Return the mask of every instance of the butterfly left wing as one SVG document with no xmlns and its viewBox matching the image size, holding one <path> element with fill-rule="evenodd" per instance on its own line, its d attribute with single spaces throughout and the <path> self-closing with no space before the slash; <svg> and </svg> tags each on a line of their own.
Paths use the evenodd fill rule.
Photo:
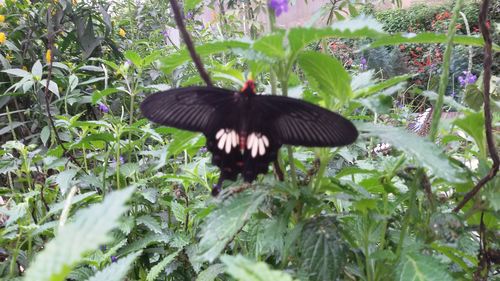
<svg viewBox="0 0 500 281">
<path fill-rule="evenodd" d="M 188 87 L 184 88 L 179 88 L 153 94 L 147 97 L 141 104 L 141 110 L 144 116 L 156 123 L 185 130 L 202 132 L 207 135 L 214 131 L 219 124 L 218 116 L 222 116 L 234 108 L 236 101 L 236 96 L 234 91 L 215 87 Z"/>
<path fill-rule="evenodd" d="M 354 125 L 347 119 L 340 115 L 318 106 L 301 100 L 280 96 L 259 95 L 254 97 L 254 105 L 252 109 L 255 113 L 265 115 L 265 119 L 269 120 L 267 125 L 278 143 L 283 144 L 316 147 L 333 147 L 347 145 L 353 143 L 358 136 L 358 132 Z"/>
</svg>

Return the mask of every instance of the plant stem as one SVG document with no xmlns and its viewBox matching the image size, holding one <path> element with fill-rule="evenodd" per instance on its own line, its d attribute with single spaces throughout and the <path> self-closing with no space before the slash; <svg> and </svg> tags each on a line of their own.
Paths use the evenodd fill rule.
<svg viewBox="0 0 500 281">
<path fill-rule="evenodd" d="M 449 72 L 451 56 L 453 48 L 453 39 L 456 32 L 456 27 L 455 27 L 458 15 L 463 4 L 463 0 L 457 0 L 454 7 L 451 19 L 449 24 L 447 36 L 446 47 L 445 52 L 443 57 L 442 72 L 440 78 L 440 82 L 438 92 L 438 97 L 435 103 L 432 117 L 432 121 L 429 136 L 430 140 L 434 142 L 437 136 L 438 129 L 444 100 L 444 97 L 448 83 Z"/>
</svg>

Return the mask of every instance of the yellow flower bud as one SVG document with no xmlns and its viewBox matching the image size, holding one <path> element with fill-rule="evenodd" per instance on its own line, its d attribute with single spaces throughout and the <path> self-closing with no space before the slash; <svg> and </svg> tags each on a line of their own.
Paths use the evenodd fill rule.
<svg viewBox="0 0 500 281">
<path fill-rule="evenodd" d="M 0 15 L 0 23 L 6 22 L 5 21 L 5 16 L 4 15 Z"/>
<path fill-rule="evenodd" d="M 6 40 L 6 34 L 4 32 L 0 32 L 0 44 L 4 44 Z"/>
<path fill-rule="evenodd" d="M 28 68 L 27 67 L 23 65 L 22 68 L 23 70 L 28 71 Z"/>
<path fill-rule="evenodd" d="M 120 28 L 119 30 L 119 34 L 121 37 L 125 37 L 126 35 L 126 31 L 124 29 Z"/>
<path fill-rule="evenodd" d="M 52 61 L 52 54 L 50 49 L 49 48 L 46 52 L 45 59 L 46 57 L 46 61 L 49 65 Z"/>
</svg>

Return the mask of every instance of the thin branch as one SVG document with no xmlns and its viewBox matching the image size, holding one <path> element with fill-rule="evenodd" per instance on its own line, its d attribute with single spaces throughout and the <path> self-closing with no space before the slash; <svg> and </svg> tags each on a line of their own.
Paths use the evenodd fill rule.
<svg viewBox="0 0 500 281">
<path fill-rule="evenodd" d="M 480 29 L 484 39 L 484 50 L 483 73 L 483 93 L 484 107 L 483 105 L 486 136 L 489 154 L 493 161 L 493 164 L 487 175 L 482 178 L 474 187 L 474 188 L 465 195 L 463 200 L 452 211 L 457 212 L 470 200 L 474 197 L 485 184 L 495 177 L 499 169 L 500 161 L 496 148 L 492 130 L 492 118 L 490 102 L 490 85 L 492 61 L 492 42 L 488 27 L 486 26 L 489 4 L 489 0 L 484 0 L 482 4 L 479 16 L 479 21 Z"/>
<path fill-rule="evenodd" d="M 177 26 L 187 47 L 191 57 L 201 77 L 209 87 L 213 85 L 210 78 L 203 65 L 200 58 L 196 52 L 194 45 L 188 32 L 187 31 L 184 23 L 182 17 L 178 4 L 176 0 L 169 0 L 174 16 Z"/>
<path fill-rule="evenodd" d="M 47 33 L 47 37 L 48 41 L 47 45 L 47 49 L 50 53 L 50 57 L 48 63 L 48 70 L 45 88 L 44 95 L 45 104 L 49 123 L 54 133 L 57 142 L 61 147 L 65 156 L 68 156 L 71 161 L 72 162 L 83 170 L 87 174 L 87 172 L 77 160 L 68 152 L 58 134 L 53 118 L 50 108 L 51 93 L 49 91 L 49 86 L 51 81 L 53 65 L 53 45 L 54 37 L 55 33 L 51 29 L 51 13 L 52 9 L 50 7 L 47 11 L 47 27 L 48 25 Z"/>
</svg>

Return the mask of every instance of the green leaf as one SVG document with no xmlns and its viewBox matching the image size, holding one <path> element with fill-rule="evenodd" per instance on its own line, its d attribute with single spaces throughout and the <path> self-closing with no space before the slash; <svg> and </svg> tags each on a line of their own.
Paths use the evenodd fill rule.
<svg viewBox="0 0 500 281">
<path fill-rule="evenodd" d="M 346 102 L 351 98 L 350 76 L 345 70 L 340 62 L 335 58 L 326 54 L 315 52 L 305 52 L 299 55 L 298 60 L 301 67 L 304 71 L 310 84 L 317 90 L 323 93 L 324 97 L 328 101 L 327 97 L 331 95 L 335 96 L 339 101 Z M 331 103 L 327 102 L 327 106 Z"/>
<path fill-rule="evenodd" d="M 139 216 L 136 220 L 136 223 L 137 225 L 142 224 L 149 228 L 152 231 L 157 234 L 161 234 L 164 232 L 163 231 L 160 224 L 156 219 L 149 215 L 145 215 L 140 217 Z"/>
<path fill-rule="evenodd" d="M 474 141 L 478 147 L 480 152 L 482 156 L 487 156 L 486 147 L 486 140 L 484 126 L 484 116 L 482 112 L 466 112 L 464 118 L 456 119 L 453 123 L 470 136 L 474 139 Z"/>
<path fill-rule="evenodd" d="M 173 201 L 170 203 L 172 212 L 174 216 L 177 221 L 181 222 L 185 221 L 186 217 L 186 208 L 182 205 L 175 201 Z"/>
<path fill-rule="evenodd" d="M 71 201 L 71 205 L 81 202 L 85 200 L 90 197 L 93 197 L 97 193 L 94 191 L 90 192 L 88 192 L 74 196 L 72 197 Z M 54 204 L 50 206 L 49 211 L 46 215 L 52 215 L 57 213 L 62 210 L 65 204 L 66 204 L 66 199 L 62 201 Z"/>
<path fill-rule="evenodd" d="M 146 278 L 147 281 L 153 281 L 160 275 L 161 271 L 165 269 L 175 258 L 181 250 L 180 248 L 179 250 L 171 254 L 166 257 L 161 261 L 159 263 L 152 267 L 148 274 Z"/>
<path fill-rule="evenodd" d="M 293 281 L 292 277 L 285 272 L 276 270 L 271 270 L 267 264 L 263 262 L 258 262 L 252 261 L 240 255 L 235 257 L 233 256 L 226 255 L 221 257 L 222 262 L 227 266 L 226 272 L 236 279 L 242 281 L 266 281 L 270 280 L 277 281 Z"/>
<path fill-rule="evenodd" d="M 56 182 L 59 186 L 59 188 L 62 194 L 65 194 L 67 190 L 71 187 L 73 179 L 76 175 L 78 171 L 79 170 L 73 169 L 68 169 L 56 175 Z"/>
<path fill-rule="evenodd" d="M 426 256 L 419 254 L 413 253 L 411 254 L 407 254 L 403 256 L 401 261 L 398 266 L 398 273 L 396 277 L 396 280 L 406 281 L 410 280 L 415 281 L 452 281 L 453 279 L 449 274 L 447 268 L 439 263 L 439 261 L 434 258 L 430 256 Z"/>
<path fill-rule="evenodd" d="M 322 38 L 330 37 L 337 38 L 343 38 L 347 39 L 352 38 L 378 38 L 387 35 L 383 31 L 381 24 L 371 17 L 359 16 L 361 17 L 336 22 L 330 27 L 321 29 L 315 28 L 307 28 L 299 27 L 290 29 L 288 33 L 288 38 L 292 53 L 292 57 L 309 44 Z"/>
<path fill-rule="evenodd" d="M 49 87 L 48 87 L 50 92 L 54 93 L 57 97 L 60 97 L 58 86 L 53 80 L 49 81 Z M 42 79 L 39 83 L 44 89 L 47 85 L 47 81 L 46 79 Z"/>
<path fill-rule="evenodd" d="M 41 78 L 43 74 L 43 67 L 40 61 L 41 60 L 37 60 L 32 67 L 31 72 L 32 75 L 37 77 L 41 79 Z"/>
<path fill-rule="evenodd" d="M 301 267 L 303 271 L 307 272 L 311 281 L 320 280 L 337 280 L 343 271 L 343 267 L 346 261 L 346 257 L 347 248 L 342 238 L 337 220 L 333 217 L 318 217 L 310 220 L 304 225 L 301 236 L 302 237 L 300 246 L 301 260 Z"/>
<path fill-rule="evenodd" d="M 141 68 L 143 63 L 143 61 L 141 57 L 138 53 L 129 50 L 124 53 L 125 58 L 131 61 L 136 67 Z"/>
<path fill-rule="evenodd" d="M 370 48 L 373 48 L 390 45 L 396 45 L 408 43 L 427 43 L 425 44 L 434 43 L 446 43 L 447 39 L 446 40 L 447 34 L 438 34 L 431 32 L 424 32 L 417 34 L 411 33 L 391 35 L 382 37 L 375 41 L 370 44 Z M 481 47 L 484 45 L 484 41 L 482 37 L 476 37 L 461 35 L 455 35 L 453 39 L 453 44 L 467 45 Z M 500 47 L 494 43 L 493 50 L 497 52 L 500 51 Z"/>
<path fill-rule="evenodd" d="M 213 264 L 211 265 L 207 268 L 199 273 L 197 278 L 196 281 L 213 281 L 219 275 L 225 272 L 225 266 L 226 265 L 218 263 L 220 264 Z"/>
<path fill-rule="evenodd" d="M 119 92 L 119 89 L 113 88 L 108 88 L 101 91 L 97 90 L 92 93 L 92 104 L 94 105 L 102 99 L 102 98 L 114 93 Z"/>
<path fill-rule="evenodd" d="M 283 31 L 278 33 L 270 34 L 262 37 L 253 43 L 253 49 L 258 51 L 266 55 L 271 58 L 284 58 L 285 54 L 285 50 L 283 45 L 284 35 Z"/>
<path fill-rule="evenodd" d="M 194 10 L 192 9 L 196 8 L 196 6 L 200 4 L 202 0 L 186 0 L 184 4 L 184 11 L 185 11 Z"/>
<path fill-rule="evenodd" d="M 267 195 L 268 190 L 264 188 L 258 188 L 255 190 L 249 190 L 237 194 L 232 197 L 227 199 L 215 210 L 206 218 L 202 225 L 199 236 L 201 239 L 198 246 L 197 259 L 210 262 L 216 259 L 226 246 L 240 230 L 251 216 L 257 211 L 260 204 Z"/>
<path fill-rule="evenodd" d="M 413 76 L 411 75 L 402 75 L 400 76 L 396 76 L 379 83 L 365 87 L 354 92 L 354 96 L 358 98 L 361 97 L 366 97 L 378 92 L 379 92 L 387 88 L 395 85 L 399 83 L 407 80 Z"/>
<path fill-rule="evenodd" d="M 36 256 L 26 272 L 25 281 L 38 281 L 43 280 L 60 281 L 64 280 L 65 276 L 70 272 L 72 267 L 81 260 L 84 253 L 93 250 L 110 241 L 109 232 L 119 225 L 118 219 L 129 209 L 125 205 L 126 201 L 130 198 L 134 190 L 131 186 L 125 189 L 111 193 L 101 202 L 79 212 L 74 215 L 73 221 L 62 227 L 55 238 L 46 244 L 44 249 Z"/>
<path fill-rule="evenodd" d="M 14 68 L 16 69 L 10 69 L 2 70 L 2 72 L 19 77 L 30 77 L 32 76 L 31 73 L 22 69 Z"/>
<path fill-rule="evenodd" d="M 44 146 L 46 146 L 51 133 L 50 127 L 48 126 L 44 126 L 40 134 L 40 138 Z"/>
<path fill-rule="evenodd" d="M 459 183 L 464 181 L 460 176 L 462 174 L 457 167 L 451 165 L 451 163 L 447 157 L 437 145 L 428 140 L 413 134 L 404 129 L 389 126 L 372 124 L 367 123 L 357 124 L 358 130 L 365 132 L 365 136 L 376 136 L 393 145 L 397 148 L 403 151 L 415 159 L 420 165 L 429 169 L 433 174 L 450 182 Z"/>
<path fill-rule="evenodd" d="M 112 263 L 101 271 L 97 272 L 94 276 L 86 281 L 119 281 L 124 280 L 126 275 L 135 259 L 140 256 L 141 252 L 136 252 L 118 260 L 116 263 Z"/>
<path fill-rule="evenodd" d="M 221 52 L 228 50 L 237 49 L 247 49 L 250 47 L 250 43 L 241 41 L 233 40 L 229 40 L 227 41 L 223 41 L 207 43 L 199 46 L 195 47 L 197 54 L 202 57 Z M 190 60 L 190 55 L 186 48 L 182 50 L 167 57 L 160 60 L 162 64 L 162 70 L 167 73 L 171 73 L 174 69 L 181 65 Z"/>
<path fill-rule="evenodd" d="M 455 101 L 452 97 L 448 96 L 445 96 L 444 99 L 444 104 L 448 105 L 458 110 L 464 110 L 467 108 L 466 107 Z M 433 91 L 423 91 L 421 94 L 426 97 L 433 101 L 436 101 L 438 97 L 438 94 Z"/>
</svg>

